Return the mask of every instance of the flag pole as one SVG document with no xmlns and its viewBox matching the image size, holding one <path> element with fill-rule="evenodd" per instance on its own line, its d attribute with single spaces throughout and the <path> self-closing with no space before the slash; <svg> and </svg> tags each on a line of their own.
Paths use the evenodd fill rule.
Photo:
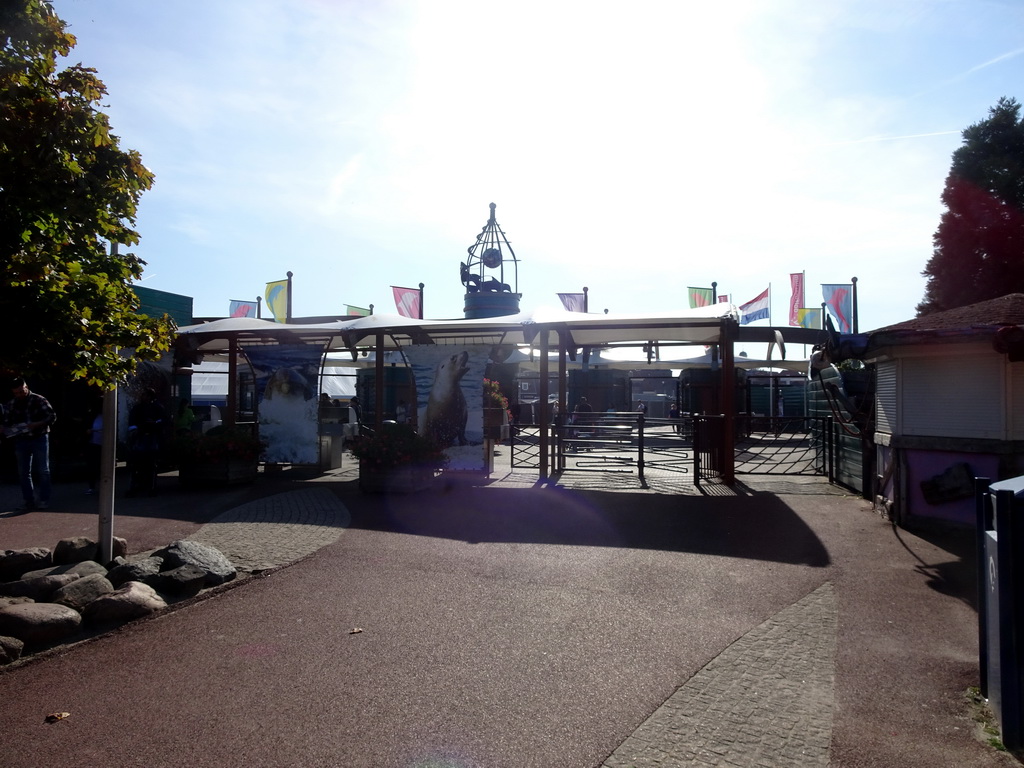
<svg viewBox="0 0 1024 768">
<path fill-rule="evenodd" d="M 712 288 L 712 305 L 717 304 L 717 282 L 713 280 L 711 284 Z"/>
<path fill-rule="evenodd" d="M 286 273 L 287 277 L 287 288 L 286 299 L 287 303 L 286 310 L 286 323 L 290 323 L 292 319 L 292 283 L 293 273 L 289 271 Z"/>
<path fill-rule="evenodd" d="M 583 312 L 586 313 L 588 312 L 588 287 L 584 285 L 583 290 Z"/>
<path fill-rule="evenodd" d="M 424 319 L 424 289 L 425 285 L 421 282 L 418 287 L 419 287 L 420 300 L 419 303 L 419 319 Z"/>
<path fill-rule="evenodd" d="M 858 305 L 857 288 L 858 277 L 851 277 L 852 287 L 852 332 L 856 335 L 859 331 Z"/>
<path fill-rule="evenodd" d="M 806 305 L 806 270 L 803 270 L 801 274 L 802 274 L 801 283 L 801 306 Z M 806 344 L 803 344 L 803 353 L 804 359 L 808 357 L 807 353 Z"/>
<path fill-rule="evenodd" d="M 262 318 L 261 311 L 262 297 L 257 295 L 256 299 L 257 307 L 257 313 L 256 317 L 259 319 Z"/>
</svg>

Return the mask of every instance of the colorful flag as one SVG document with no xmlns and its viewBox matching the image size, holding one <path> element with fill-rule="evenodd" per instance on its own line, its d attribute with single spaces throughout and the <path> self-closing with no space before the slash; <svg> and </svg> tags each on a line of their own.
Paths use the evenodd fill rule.
<svg viewBox="0 0 1024 768">
<path fill-rule="evenodd" d="M 265 299 L 267 307 L 270 311 L 277 322 L 287 322 L 289 312 L 288 301 L 288 290 L 289 280 L 286 279 L 277 281 L 269 282 L 266 285 Z"/>
<path fill-rule="evenodd" d="M 718 296 L 718 303 L 729 303 L 730 301 L 730 296 L 727 294 L 722 294 Z"/>
<path fill-rule="evenodd" d="M 695 308 L 708 306 L 712 303 L 714 291 L 712 288 L 688 287 L 689 302 L 690 308 Z"/>
<path fill-rule="evenodd" d="M 351 305 L 346 305 L 346 316 L 370 316 L 372 313 L 370 309 L 358 307 Z"/>
<path fill-rule="evenodd" d="M 565 309 L 571 312 L 585 312 L 585 293 L 557 293 Z"/>
<path fill-rule="evenodd" d="M 421 299 L 420 290 L 416 288 L 408 288 L 392 286 L 394 297 L 398 313 L 402 316 L 409 318 L 420 319 L 421 315 L 420 309 L 421 305 Z"/>
<path fill-rule="evenodd" d="M 852 284 L 822 284 L 823 297 L 830 315 L 834 318 L 840 333 L 852 333 Z"/>
<path fill-rule="evenodd" d="M 804 286 L 804 273 L 790 273 L 792 291 L 790 303 L 789 320 L 789 325 L 799 326 L 800 322 L 798 316 L 798 312 L 805 305 Z"/>
<path fill-rule="evenodd" d="M 231 300 L 229 306 L 229 317 L 233 318 L 242 317 L 257 317 L 257 302 L 251 301 Z"/>
<path fill-rule="evenodd" d="M 743 325 L 761 319 L 765 319 L 770 317 L 770 285 L 769 288 L 760 294 L 754 299 L 747 303 L 740 305 L 740 324 Z"/>
<path fill-rule="evenodd" d="M 821 308 L 815 308 L 811 309 L 807 308 L 799 308 L 797 311 L 797 325 L 804 328 L 815 329 L 822 329 Z"/>
</svg>

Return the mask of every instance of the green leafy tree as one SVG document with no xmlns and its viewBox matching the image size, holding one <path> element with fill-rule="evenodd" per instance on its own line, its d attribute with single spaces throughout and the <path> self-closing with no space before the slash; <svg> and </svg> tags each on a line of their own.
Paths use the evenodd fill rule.
<svg viewBox="0 0 1024 768">
<path fill-rule="evenodd" d="M 138 314 L 139 302 L 129 283 L 140 277 L 145 263 L 129 253 L 118 254 L 112 243 L 131 245 L 139 241 L 133 228 L 139 199 L 154 179 L 137 152 L 122 150 L 99 103 L 107 91 L 93 69 L 78 65 L 59 68 L 60 59 L 67 56 L 77 41 L 46 0 L 0 0 L 0 316 L 12 327 L 0 345 L 0 371 L 82 380 L 108 387 L 132 373 L 136 359 L 153 359 L 169 348 L 173 327 L 169 318 L 152 319 Z"/>
<path fill-rule="evenodd" d="M 942 199 L 947 209 L 934 236 L 934 251 L 923 273 L 927 278 L 924 300 L 916 307 L 919 316 L 1024 291 L 1024 122 L 1020 117 L 1020 105 L 1016 100 L 1003 97 L 990 111 L 989 118 L 963 130 L 963 144 L 954 152 Z"/>
</svg>

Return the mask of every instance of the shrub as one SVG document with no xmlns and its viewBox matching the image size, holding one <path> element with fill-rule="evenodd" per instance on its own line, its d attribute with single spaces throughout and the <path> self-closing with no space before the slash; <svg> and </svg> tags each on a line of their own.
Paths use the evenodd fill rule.
<svg viewBox="0 0 1024 768">
<path fill-rule="evenodd" d="M 441 447 L 434 441 L 416 432 L 414 426 L 407 424 L 391 424 L 375 434 L 358 436 L 351 444 L 351 453 L 371 469 L 386 469 L 404 466 L 418 466 L 434 469 L 441 469 L 447 463 L 447 459 Z"/>
</svg>

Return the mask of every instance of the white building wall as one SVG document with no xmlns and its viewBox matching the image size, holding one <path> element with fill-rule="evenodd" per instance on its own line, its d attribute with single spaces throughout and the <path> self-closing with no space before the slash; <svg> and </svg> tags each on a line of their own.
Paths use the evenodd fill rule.
<svg viewBox="0 0 1024 768">
<path fill-rule="evenodd" d="M 876 367 L 876 432 L 891 434 L 900 434 L 898 418 L 898 380 L 899 360 L 889 360 L 879 363 Z"/>
<path fill-rule="evenodd" d="M 1005 439 L 1007 430 L 1005 421 L 1007 394 L 1004 357 L 986 349 L 974 354 L 962 347 L 942 354 L 905 357 L 900 360 L 901 388 L 899 401 L 902 408 L 902 434 L 924 436 Z"/>
</svg>

